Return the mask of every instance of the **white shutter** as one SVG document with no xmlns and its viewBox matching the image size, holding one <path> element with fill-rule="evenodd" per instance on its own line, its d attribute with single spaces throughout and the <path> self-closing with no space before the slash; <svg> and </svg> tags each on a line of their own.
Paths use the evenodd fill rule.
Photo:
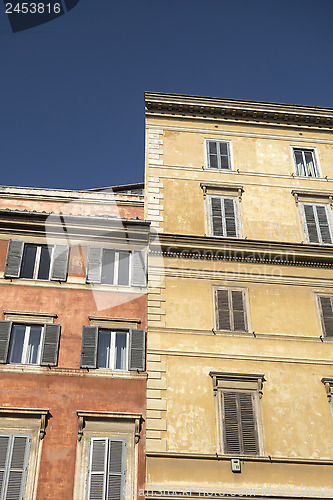
<svg viewBox="0 0 333 500">
<path fill-rule="evenodd" d="M 330 225 L 326 205 L 316 205 L 304 204 L 303 207 L 304 217 L 307 235 L 308 242 L 313 243 L 332 244 L 332 238 Z"/>
<path fill-rule="evenodd" d="M 29 456 L 31 439 L 31 435 L 20 435 L 10 434 L 8 435 L 0 435 L 0 480 L 2 484 L 1 495 L 1 499 L 12 500 L 24 500 L 24 495 L 26 479 L 28 467 Z"/>
<path fill-rule="evenodd" d="M 106 494 L 107 462 L 108 438 L 91 438 L 90 443 L 90 452 L 88 472 L 87 499 L 90 500 L 106 500 Z"/>
</svg>

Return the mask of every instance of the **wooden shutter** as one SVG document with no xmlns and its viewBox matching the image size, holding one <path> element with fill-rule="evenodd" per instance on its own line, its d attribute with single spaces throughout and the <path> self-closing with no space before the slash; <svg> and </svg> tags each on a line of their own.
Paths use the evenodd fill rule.
<svg viewBox="0 0 333 500">
<path fill-rule="evenodd" d="M 66 281 L 67 277 L 69 257 L 69 245 L 62 245 L 58 244 L 54 246 L 53 255 L 53 262 L 51 276 L 51 280 L 60 281 Z"/>
<path fill-rule="evenodd" d="M 207 141 L 207 160 L 208 168 L 219 169 L 230 169 L 231 165 L 230 160 L 230 152 L 229 143 L 224 141 Z"/>
<path fill-rule="evenodd" d="M 332 299 L 331 297 L 319 296 L 319 300 L 321 311 L 323 328 L 325 336 L 329 337 L 333 336 L 333 316 Z"/>
<path fill-rule="evenodd" d="M 211 220 L 212 234 L 215 236 L 224 236 L 223 220 L 222 209 L 223 211 L 222 204 L 223 206 L 222 198 L 218 197 L 211 197 L 210 199 L 211 215 Z"/>
<path fill-rule="evenodd" d="M 216 310 L 217 326 L 218 330 L 226 330 L 231 331 L 230 313 L 229 298 L 228 290 L 216 290 Z"/>
<path fill-rule="evenodd" d="M 237 237 L 237 232 L 236 209 L 236 204 L 235 206 L 236 201 L 232 198 L 225 198 L 223 199 L 224 203 L 224 208 L 225 230 L 225 236 L 230 237 Z"/>
<path fill-rule="evenodd" d="M 0 480 L 2 483 L 2 498 L 9 500 L 24 500 L 24 495 L 26 478 L 28 466 L 29 454 L 30 450 L 31 436 L 27 435 L 19 435 L 9 434 L 9 435 L 0 435 Z"/>
<path fill-rule="evenodd" d="M 87 496 L 88 500 L 106 500 L 106 492 L 107 464 L 108 438 L 90 438 L 90 457 L 88 473 L 88 494 Z"/>
<path fill-rule="evenodd" d="M 219 162 L 218 155 L 217 142 L 215 141 L 207 141 L 207 160 L 208 168 L 219 168 Z"/>
<path fill-rule="evenodd" d="M 326 208 L 324 205 L 314 205 L 304 204 L 303 206 L 306 228 L 307 230 L 308 240 L 310 243 L 314 243 L 331 244 L 332 240 L 329 221 L 328 218 Z"/>
<path fill-rule="evenodd" d="M 0 321 L 0 363 L 6 363 L 7 361 L 8 353 L 10 338 L 11 330 L 12 326 L 12 322 L 8 321 Z"/>
<path fill-rule="evenodd" d="M 129 364 L 129 370 L 135 370 L 144 371 L 145 369 L 146 348 L 145 343 L 146 345 L 145 339 L 146 340 L 145 330 L 136 329 L 132 329 L 130 332 L 130 341 Z"/>
<path fill-rule="evenodd" d="M 109 439 L 109 460 L 108 483 L 108 491 L 107 500 L 120 500 L 124 498 L 125 481 L 126 469 L 126 443 L 124 440 L 114 439 Z"/>
<path fill-rule="evenodd" d="M 255 455 L 259 454 L 259 443 L 256 418 L 254 408 L 254 397 L 251 393 L 245 392 L 238 392 L 226 391 L 222 393 L 222 420 L 223 430 L 224 452 L 227 454 L 236 454 Z"/>
<path fill-rule="evenodd" d="M 228 292 L 230 292 L 231 296 L 231 301 L 233 331 L 247 331 L 247 326 L 245 306 L 245 301 L 244 292 L 239 290 L 232 290 Z"/>
<path fill-rule="evenodd" d="M 82 334 L 81 355 L 80 368 L 96 368 L 97 360 L 98 333 L 98 327 L 88 326 L 84 326 Z"/>
<path fill-rule="evenodd" d="M 4 276 L 7 278 L 19 278 L 24 246 L 24 242 L 16 240 L 10 240 L 8 246 L 7 256 L 5 265 Z"/>
<path fill-rule="evenodd" d="M 44 325 L 44 337 L 42 351 L 41 361 L 41 365 L 56 366 L 58 361 L 59 342 L 60 338 L 60 333 L 61 325 L 57 324 L 48 323 Z"/>
<path fill-rule="evenodd" d="M 96 247 L 88 247 L 87 266 L 87 270 L 86 283 L 101 283 L 102 267 L 102 248 Z"/>
<path fill-rule="evenodd" d="M 147 251 L 134 251 L 131 253 L 131 257 L 132 277 L 131 281 L 132 286 L 147 287 L 146 278 L 146 271 Z"/>
</svg>

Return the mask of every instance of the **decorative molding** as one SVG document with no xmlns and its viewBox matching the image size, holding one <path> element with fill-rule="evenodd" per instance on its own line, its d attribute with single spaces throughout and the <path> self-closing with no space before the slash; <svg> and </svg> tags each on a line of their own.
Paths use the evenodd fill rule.
<svg viewBox="0 0 333 500">
<path fill-rule="evenodd" d="M 331 401 L 333 397 L 333 378 L 322 378 L 321 381 L 324 384 L 327 396 L 329 402 L 331 402 Z"/>
<path fill-rule="evenodd" d="M 154 116 L 175 118 L 229 122 L 274 126 L 326 130 L 333 130 L 333 109 L 321 107 L 262 102 L 195 96 L 145 92 L 146 117 Z"/>
<path fill-rule="evenodd" d="M 222 372 L 218 372 L 212 371 L 208 374 L 213 378 L 213 384 L 214 396 L 219 389 L 231 388 L 242 389 L 247 389 L 258 390 L 259 398 L 261 399 L 263 395 L 263 382 L 265 382 L 264 374 L 246 374 L 240 373 Z"/>
<path fill-rule="evenodd" d="M 15 322 L 16 321 L 20 322 L 27 321 L 35 323 L 52 323 L 54 318 L 58 318 L 57 313 L 51 313 L 29 312 L 14 311 L 6 310 L 2 310 L 6 320 Z"/>
<path fill-rule="evenodd" d="M 97 316 L 89 316 L 91 326 L 105 327 L 110 328 L 122 328 L 127 329 L 134 328 L 138 328 L 138 325 L 142 323 L 140 319 L 123 318 L 113 318 Z"/>
<path fill-rule="evenodd" d="M 330 204 L 330 207 L 333 208 L 333 194 L 328 192 L 315 191 L 299 190 L 292 190 L 291 193 L 294 196 L 296 205 L 297 206 L 299 202 L 310 202 L 315 203 Z"/>
<path fill-rule="evenodd" d="M 140 433 L 143 420 L 142 414 L 133 413 L 113 412 L 86 411 L 77 411 L 78 421 L 79 419 L 78 430 L 78 441 L 81 441 L 84 431 L 85 426 L 85 422 L 87 419 L 96 420 L 131 421 L 134 423 L 135 429 L 134 434 L 135 444 L 138 444 L 140 437 Z"/>
<path fill-rule="evenodd" d="M 46 434 L 47 418 L 49 414 L 49 410 L 45 409 L 41 409 L 19 408 L 12 408 L 0 407 L 0 417 L 9 415 L 13 418 L 18 417 L 29 418 L 29 417 L 33 418 L 40 419 L 40 424 L 39 437 L 41 441 Z"/>
<path fill-rule="evenodd" d="M 333 267 L 333 246 L 329 245 L 322 245 L 252 240 L 236 238 L 226 238 L 207 236 L 193 236 L 177 234 L 160 234 L 160 248 L 151 243 L 151 256 L 162 254 L 165 257 L 186 259 L 218 261 L 232 261 L 242 263 L 258 263 L 278 265 L 288 265 L 295 266 L 329 268 Z"/>
<path fill-rule="evenodd" d="M 199 186 L 203 189 L 203 193 L 204 199 L 207 195 L 226 196 L 238 197 L 239 201 L 243 200 L 242 199 L 242 194 L 244 191 L 243 186 L 238 185 L 226 184 L 225 185 L 217 183 L 209 183 L 201 182 Z"/>
</svg>

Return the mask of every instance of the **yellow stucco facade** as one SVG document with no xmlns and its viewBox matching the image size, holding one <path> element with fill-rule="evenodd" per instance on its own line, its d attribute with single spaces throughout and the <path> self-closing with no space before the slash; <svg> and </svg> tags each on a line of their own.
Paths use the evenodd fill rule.
<svg viewBox="0 0 333 500">
<path fill-rule="evenodd" d="M 147 498 L 227 496 L 264 498 L 333 498 L 333 272 L 333 212 L 333 109 L 152 93 L 146 93 L 146 219 L 151 221 L 153 232 L 149 262 L 147 432 Z M 239 461 L 241 470 L 232 471 L 232 458 Z"/>
</svg>

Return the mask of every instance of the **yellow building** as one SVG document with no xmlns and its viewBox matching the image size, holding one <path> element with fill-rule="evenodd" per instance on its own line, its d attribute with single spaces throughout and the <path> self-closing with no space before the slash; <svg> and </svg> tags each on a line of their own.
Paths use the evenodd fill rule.
<svg viewBox="0 0 333 500">
<path fill-rule="evenodd" d="M 333 498 L 333 492 L 333 250 L 333 109 L 303 106 L 153 93 L 146 93 L 146 214 L 157 234 L 151 244 L 149 264 L 150 284 L 148 318 L 147 499 L 219 496 L 289 498 Z"/>
</svg>

